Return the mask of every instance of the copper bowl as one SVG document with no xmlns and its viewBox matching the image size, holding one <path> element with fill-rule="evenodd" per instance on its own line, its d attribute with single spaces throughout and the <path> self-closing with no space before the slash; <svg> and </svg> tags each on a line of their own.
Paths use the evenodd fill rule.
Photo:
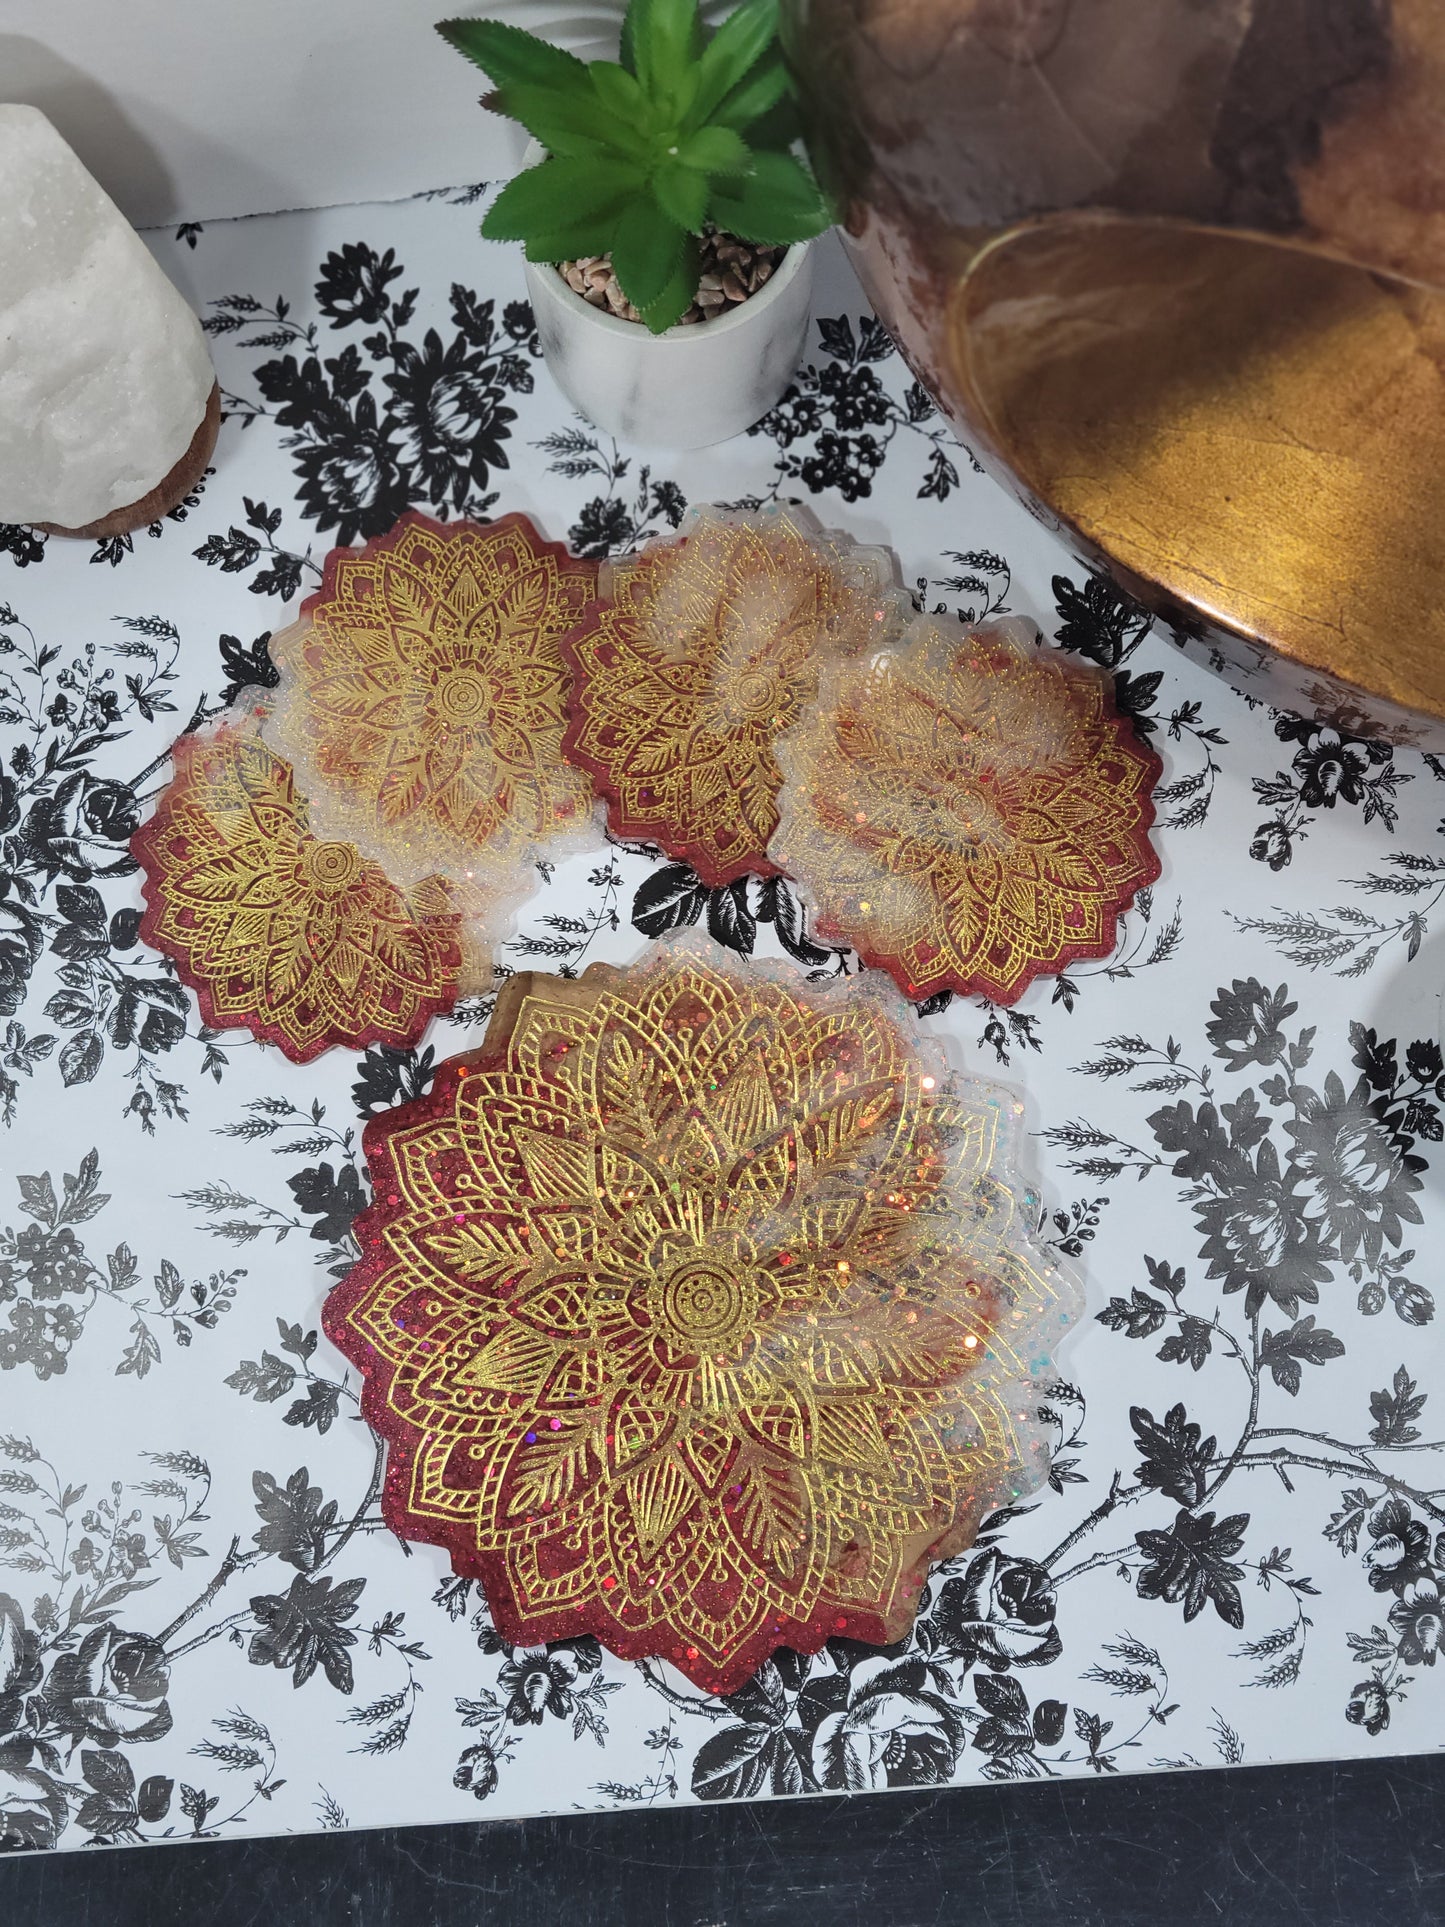
<svg viewBox="0 0 1445 1927">
<path fill-rule="evenodd" d="M 1248 693 L 1359 732 L 1445 750 L 1445 0 L 785 0 L 785 32 L 816 163 L 841 203 L 850 250 L 868 292 L 915 371 L 980 458 L 1172 627 L 1179 643 Z"/>
</svg>

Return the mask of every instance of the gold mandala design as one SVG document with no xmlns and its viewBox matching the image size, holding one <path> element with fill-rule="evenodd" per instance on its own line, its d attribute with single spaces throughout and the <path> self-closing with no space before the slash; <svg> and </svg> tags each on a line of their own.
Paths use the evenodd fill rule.
<svg viewBox="0 0 1445 1927">
<path fill-rule="evenodd" d="M 415 1042 L 429 1019 L 456 1001 L 460 961 L 456 918 L 449 914 L 444 893 L 431 886 L 410 900 L 350 844 L 312 835 L 288 765 L 263 744 L 253 719 L 246 723 L 228 721 L 206 735 L 181 736 L 173 748 L 175 773 L 151 820 L 136 833 L 131 847 L 146 879 L 142 938 L 175 959 L 181 976 L 196 990 L 205 1022 L 218 1030 L 243 1025 L 300 1063 L 339 1043 L 355 1050 L 377 1041 L 401 1047 Z"/>
<path fill-rule="evenodd" d="M 818 702 L 779 749 L 785 777 L 773 855 L 800 886 L 820 935 L 852 945 L 869 962 L 888 969 L 910 1000 L 948 989 L 1011 1004 L 1035 976 L 1114 949 L 1118 916 L 1160 870 L 1149 840 L 1159 762 L 1115 709 L 1107 677 L 1032 648 L 1030 624 L 1004 620 L 963 633 L 923 617 L 912 626 L 898 649 L 827 669 Z"/>
<path fill-rule="evenodd" d="M 1026 1385 L 1077 1308 L 1076 1290 L 1032 1241 L 1007 1154 L 1016 1105 L 995 1088 L 953 1080 L 892 993 L 813 989 L 730 964 L 693 938 L 661 947 L 644 969 L 590 968 L 578 982 L 521 974 L 505 986 L 482 1050 L 443 1067 L 428 1097 L 374 1121 L 366 1135 L 376 1201 L 360 1228 L 364 1259 L 326 1304 L 326 1330 L 366 1376 L 365 1415 L 390 1442 L 384 1509 L 394 1531 L 447 1545 L 458 1571 L 479 1575 L 505 1637 L 523 1644 L 591 1631 L 624 1656 L 663 1654 L 713 1691 L 732 1690 L 779 1643 L 811 1652 L 836 1631 L 885 1642 L 904 1630 L 929 1564 L 968 1543 L 981 1511 L 1039 1479 L 1044 1452 Z"/>
<path fill-rule="evenodd" d="M 705 508 L 693 513 L 680 538 L 603 568 L 601 599 L 588 621 L 565 645 L 575 670 L 575 695 L 564 753 L 590 772 L 607 801 L 614 834 L 657 842 L 713 888 L 750 873 L 775 874 L 766 851 L 777 821 L 775 740 L 813 702 L 823 660 L 880 646 L 896 636 L 909 610 L 888 555 L 822 531 L 805 510 L 788 509 L 733 516 Z"/>
<path fill-rule="evenodd" d="M 281 680 L 266 739 L 293 763 L 319 833 L 353 843 L 405 888 L 434 875 L 446 879 L 479 954 L 469 974 L 483 971 L 516 903 L 534 887 L 533 859 L 546 845 L 588 832 L 592 804 L 587 781 L 561 759 L 566 693 L 559 638 L 583 619 L 595 596 L 596 567 L 539 538 L 528 519 L 512 514 L 493 524 L 440 524 L 410 513 L 392 531 L 358 551 L 333 551 L 320 590 L 303 608 L 302 620 L 270 644 Z"/>
</svg>

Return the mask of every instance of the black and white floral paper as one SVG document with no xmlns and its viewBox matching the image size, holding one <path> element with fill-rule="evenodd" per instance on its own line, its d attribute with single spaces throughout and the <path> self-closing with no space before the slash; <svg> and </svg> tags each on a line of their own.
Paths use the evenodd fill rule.
<svg viewBox="0 0 1445 1927">
<path fill-rule="evenodd" d="M 824 259 L 812 357 L 784 402 L 748 438 L 675 461 L 621 449 L 570 414 L 541 367 L 515 255 L 476 238 L 478 190 L 411 203 L 188 228 L 156 245 L 206 315 L 228 411 L 212 473 L 175 514 L 133 538 L 82 546 L 0 528 L 0 1828 L 9 1846 L 47 1847 L 1205 1764 L 1433 1747 L 1445 1708 L 1445 1380 L 1441 1342 L 1445 765 L 1253 708 L 1202 672 L 975 469 L 890 349 L 836 256 Z M 1100 663 L 1164 758 L 1162 880 L 1130 913 L 1117 957 L 1035 987 L 1013 1011 L 957 999 L 930 1012 L 964 1062 L 1023 1088 L 1049 1240 L 1083 1269 L 1092 1313 L 1047 1397 L 1059 1444 L 1049 1489 L 989 1520 L 976 1548 L 934 1576 L 914 1638 L 884 1654 L 840 1643 L 810 1662 L 783 1655 L 728 1701 L 705 1699 L 662 1665 L 623 1666 L 586 1638 L 537 1653 L 506 1648 L 475 1589 L 380 1528 L 378 1450 L 357 1414 L 357 1383 L 317 1334 L 320 1298 L 352 1257 L 362 1119 L 427 1088 L 436 1060 L 479 1039 L 486 999 L 433 1027 L 422 1048 L 294 1066 L 240 1034 L 209 1034 L 166 964 L 137 944 L 139 892 L 125 843 L 166 777 L 171 738 L 271 674 L 265 644 L 332 544 L 377 534 L 411 503 L 448 517 L 517 508 L 594 556 L 675 526 L 689 501 L 754 502 L 795 496 L 863 542 L 890 542 L 929 609 L 1033 616 L 1054 644 Z M 632 956 L 679 923 L 827 974 L 855 964 L 811 939 L 787 885 L 751 882 L 710 894 L 676 864 L 605 842 L 542 876 L 509 958 L 562 972 Z"/>
</svg>

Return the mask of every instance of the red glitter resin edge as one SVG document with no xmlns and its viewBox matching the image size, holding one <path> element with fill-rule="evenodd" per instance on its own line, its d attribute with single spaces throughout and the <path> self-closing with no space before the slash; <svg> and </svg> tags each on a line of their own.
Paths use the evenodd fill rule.
<svg viewBox="0 0 1445 1927">
<path fill-rule="evenodd" d="M 503 1554 L 478 1553 L 465 1528 L 416 1518 L 403 1497 L 410 1487 L 421 1429 L 398 1420 L 387 1404 L 395 1370 L 347 1321 L 390 1263 L 383 1239 L 391 1211 L 381 1200 L 396 1180 L 390 1137 L 425 1122 L 435 1122 L 452 1112 L 457 1087 L 468 1073 L 502 1067 L 506 1053 L 485 1047 L 444 1061 L 428 1094 L 373 1119 L 364 1127 L 362 1144 L 372 1181 L 373 1201 L 352 1226 L 363 1256 L 324 1299 L 321 1326 L 334 1347 L 362 1374 L 361 1414 L 386 1447 L 386 1467 L 379 1504 L 387 1527 L 401 1539 L 435 1545 L 449 1553 L 455 1574 L 480 1581 L 497 1628 L 509 1645 L 530 1647 L 589 1634 L 624 1661 L 664 1657 L 704 1692 L 724 1696 L 739 1689 L 779 1647 L 810 1657 L 836 1636 L 880 1647 L 893 1643 L 915 1614 L 917 1598 L 937 1555 L 931 1549 L 921 1556 L 898 1587 L 899 1619 L 891 1625 L 878 1614 L 830 1609 L 808 1619 L 772 1621 L 740 1646 L 725 1665 L 712 1666 L 679 1639 L 621 1629 L 599 1603 L 530 1617 L 519 1605 L 508 1582 Z"/>
<path fill-rule="evenodd" d="M 682 825 L 659 825 L 658 819 L 628 816 L 620 791 L 611 779 L 607 767 L 584 752 L 577 743 L 583 726 L 583 704 L 590 680 L 580 660 L 577 645 L 600 629 L 607 614 L 617 606 L 613 601 L 600 597 L 590 614 L 561 640 L 561 650 L 572 683 L 562 747 L 565 760 L 591 777 L 596 794 L 605 803 L 609 830 L 622 840 L 655 844 L 674 860 L 688 864 L 706 889 L 723 888 L 750 875 L 763 879 L 781 877 L 786 873 L 757 846 L 725 864 L 718 864 L 707 850 L 691 841 Z M 678 550 L 686 546 L 686 537 L 669 546 Z"/>
<path fill-rule="evenodd" d="M 514 529 L 525 532 L 534 554 L 550 554 L 573 574 L 590 575 L 595 588 L 600 566 L 597 562 L 574 555 L 565 543 L 552 541 L 542 536 L 529 514 L 514 510 L 489 523 L 466 519 L 444 522 L 414 509 L 406 511 L 389 529 L 357 548 L 334 547 L 323 560 L 321 584 L 301 602 L 296 619 L 306 619 L 318 607 L 336 595 L 336 572 L 339 565 L 393 549 L 407 529 L 414 526 L 442 535 L 453 535 L 467 530 L 483 533 Z"/>
<path fill-rule="evenodd" d="M 1132 722 L 1118 711 L 1107 677 L 1103 679 L 1104 712 L 1117 725 L 1120 754 L 1149 771 L 1148 789 L 1139 796 L 1140 820 L 1122 843 L 1138 855 L 1144 871 L 1137 883 L 1104 908 L 1107 934 L 1095 943 L 1082 942 L 1062 947 L 1054 960 L 1033 960 L 1008 984 L 982 970 L 965 977 L 949 968 L 917 985 L 908 980 L 894 954 L 874 947 L 842 929 L 825 915 L 813 918 L 811 935 L 852 949 L 866 967 L 885 971 L 909 1000 L 922 1002 L 946 990 L 961 996 L 982 996 L 1001 1006 L 1012 1006 L 1038 978 L 1061 975 L 1072 963 L 1108 958 L 1118 946 L 1118 919 L 1128 911 L 1140 891 L 1155 884 L 1162 873 L 1162 862 L 1149 836 L 1157 817 L 1152 794 L 1163 771 L 1162 758 L 1140 738 Z M 1062 665 L 1071 674 L 1086 673 L 1072 665 Z"/>
<path fill-rule="evenodd" d="M 157 927 L 165 905 L 163 893 L 147 862 L 160 871 L 151 845 L 167 832 L 173 813 L 170 797 L 180 773 L 178 768 L 158 801 L 152 816 L 132 834 L 128 848 L 140 868 L 143 909 L 138 931 L 139 940 L 172 959 L 183 982 L 195 995 L 205 1027 L 219 1032 L 246 1029 L 259 1041 L 274 1044 L 291 1063 L 307 1065 L 333 1047 L 361 1050 L 378 1043 L 405 1049 L 417 1043 L 432 1019 L 452 1009 L 457 1001 L 462 952 L 454 936 L 450 939 L 453 958 L 453 986 L 445 997 L 423 1000 L 414 1021 L 404 1029 L 373 1024 L 355 1031 L 326 1035 L 301 1048 L 283 1028 L 266 1021 L 260 1011 L 243 1014 L 217 1011 L 208 982 L 192 971 L 191 952 L 161 941 Z M 188 754 L 196 748 L 184 736 L 177 741 L 188 744 Z"/>
</svg>

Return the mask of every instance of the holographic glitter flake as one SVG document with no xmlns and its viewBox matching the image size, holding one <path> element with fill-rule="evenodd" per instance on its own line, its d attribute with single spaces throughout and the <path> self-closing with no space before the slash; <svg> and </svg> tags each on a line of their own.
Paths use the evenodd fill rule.
<svg viewBox="0 0 1445 1927">
<path fill-rule="evenodd" d="M 505 985 L 481 1050 L 443 1065 L 428 1096 L 373 1120 L 364 1135 L 375 1200 L 357 1226 L 363 1258 L 325 1304 L 325 1330 L 365 1376 L 364 1414 L 389 1444 L 382 1510 L 394 1532 L 447 1547 L 457 1572 L 481 1579 L 502 1636 L 520 1645 L 591 1633 L 623 1657 L 664 1656 L 706 1690 L 733 1691 L 780 1644 L 811 1653 L 837 1632 L 881 1644 L 905 1632 L 930 1564 L 967 1546 L 983 1512 L 1039 1482 L 1047 1455 L 1033 1382 L 1080 1305 L 1077 1287 L 1038 1244 L 1010 1154 L 1019 1105 L 999 1088 L 955 1077 L 891 988 L 805 984 L 779 970 L 727 960 L 690 932 L 629 971 L 595 964 L 576 982 L 524 973 Z"/>
<path fill-rule="evenodd" d="M 174 959 L 182 979 L 196 990 L 204 1023 L 218 1030 L 243 1025 L 296 1062 L 307 1062 L 335 1044 L 356 1050 L 377 1042 L 399 1047 L 414 1044 L 430 1018 L 456 1002 L 461 959 L 456 922 L 441 890 L 429 885 L 410 899 L 348 843 L 313 836 L 287 764 L 263 744 L 254 715 L 180 738 L 173 747 L 174 775 L 149 822 L 136 831 L 130 846 L 145 878 L 141 937 Z"/>
<path fill-rule="evenodd" d="M 693 511 L 678 537 L 603 568 L 600 602 L 564 646 L 576 673 L 566 755 L 589 772 L 608 804 L 610 827 L 619 836 L 655 842 L 714 888 L 748 874 L 777 874 L 767 850 L 777 819 L 776 738 L 814 703 L 823 662 L 879 646 L 895 638 L 911 613 L 890 554 L 822 530 L 807 511 L 791 506 L 736 516 L 709 507 Z"/>
<path fill-rule="evenodd" d="M 270 644 L 281 680 L 266 733 L 270 745 L 293 762 L 318 834 L 354 843 L 404 889 L 440 876 L 467 922 L 469 981 L 490 983 L 490 959 L 517 905 L 536 887 L 535 858 L 558 841 L 591 833 L 592 801 L 587 780 L 561 759 L 566 690 L 559 638 L 583 619 L 595 596 L 596 567 L 541 539 L 527 517 L 513 513 L 492 524 L 440 524 L 413 512 L 360 551 L 332 551 L 318 592 L 303 605 L 301 620 Z"/>
<path fill-rule="evenodd" d="M 1011 1004 L 1035 977 L 1114 950 L 1118 916 L 1161 869 L 1148 839 L 1160 761 L 1116 710 L 1106 675 L 1034 649 L 1032 626 L 1012 619 L 964 631 L 924 616 L 916 621 L 897 648 L 827 667 L 817 702 L 778 749 L 785 777 L 772 856 L 799 884 L 820 935 L 855 947 L 866 962 L 887 969 L 910 1000 L 948 989 Z"/>
</svg>

